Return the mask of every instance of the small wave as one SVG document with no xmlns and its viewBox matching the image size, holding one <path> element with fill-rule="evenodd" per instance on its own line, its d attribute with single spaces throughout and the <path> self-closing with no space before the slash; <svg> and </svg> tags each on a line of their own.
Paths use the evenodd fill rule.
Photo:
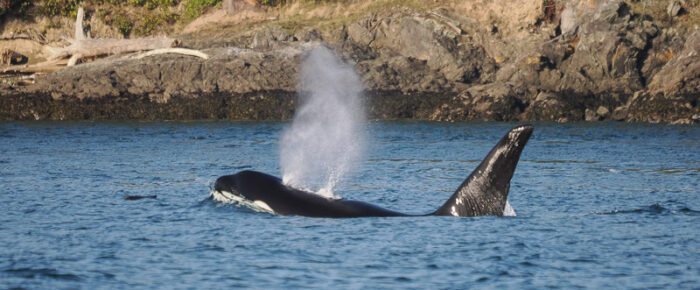
<svg viewBox="0 0 700 290">
<path fill-rule="evenodd" d="M 582 164 L 594 164 L 601 163 L 601 161 L 589 160 L 522 160 L 525 162 L 530 162 L 543 164 L 556 163 L 563 163 Z"/>
<path fill-rule="evenodd" d="M 649 171 L 651 172 L 663 174 L 668 174 L 687 173 L 700 172 L 700 168 L 660 168 L 658 169 L 654 169 Z"/>
<path fill-rule="evenodd" d="M 700 211 L 694 210 L 684 206 L 676 209 L 670 208 L 665 207 L 658 203 L 645 207 L 633 209 L 613 210 L 612 211 L 598 212 L 591 213 L 590 215 L 603 215 L 626 214 L 644 213 L 655 214 L 688 214 L 695 215 L 700 214 Z"/>
<path fill-rule="evenodd" d="M 679 211 L 677 212 L 690 214 L 696 215 L 700 214 L 700 211 L 694 210 L 687 207 L 684 207 L 677 210 Z"/>
<path fill-rule="evenodd" d="M 220 252 L 224 252 L 227 250 L 226 249 L 222 247 L 217 245 L 201 244 L 194 247 L 187 248 L 184 252 L 203 252 L 207 251 Z"/>
<path fill-rule="evenodd" d="M 212 195 L 210 194 L 205 198 L 195 204 L 192 205 L 192 208 L 197 208 L 209 205 L 215 205 L 216 203 L 216 201 L 214 200 Z M 210 192 L 214 190 L 211 187 Z"/>
<path fill-rule="evenodd" d="M 72 274 L 59 273 L 56 269 L 44 268 L 35 269 L 33 268 L 18 268 L 16 269 L 10 269 L 4 270 L 4 272 L 13 275 L 25 278 L 31 279 L 39 277 L 46 277 L 61 280 L 79 281 L 80 277 L 76 275 Z"/>
<path fill-rule="evenodd" d="M 692 174 L 695 173 L 700 172 L 700 168 L 665 168 L 649 169 L 631 168 L 627 168 L 626 171 L 635 172 L 647 173 L 668 174 L 679 174 L 679 173 L 683 174 L 688 173 Z"/>
</svg>

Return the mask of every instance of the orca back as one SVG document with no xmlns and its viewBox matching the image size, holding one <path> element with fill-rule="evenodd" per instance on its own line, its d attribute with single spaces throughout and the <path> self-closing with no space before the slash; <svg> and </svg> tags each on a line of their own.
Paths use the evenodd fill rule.
<svg viewBox="0 0 700 290">
<path fill-rule="evenodd" d="M 231 191 L 254 203 L 263 203 L 276 214 L 283 215 L 298 215 L 310 217 L 330 217 L 334 218 L 353 217 L 388 216 L 400 216 L 404 214 L 379 207 L 365 202 L 342 199 L 330 199 L 311 192 L 300 190 L 283 184 L 281 179 L 261 172 L 246 170 L 233 175 L 220 177 L 215 184 L 215 191 Z"/>
</svg>

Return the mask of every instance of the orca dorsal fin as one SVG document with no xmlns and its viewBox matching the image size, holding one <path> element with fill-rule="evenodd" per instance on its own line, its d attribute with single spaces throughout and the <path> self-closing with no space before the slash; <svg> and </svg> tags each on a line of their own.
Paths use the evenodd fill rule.
<svg viewBox="0 0 700 290">
<path fill-rule="evenodd" d="M 523 125 L 511 130 L 498 142 L 480 164 L 459 187 L 456 191 L 433 215 L 448 215 L 466 217 L 489 215 L 502 216 L 506 202 L 511 180 L 522 151 L 533 131 L 533 125 Z"/>
</svg>

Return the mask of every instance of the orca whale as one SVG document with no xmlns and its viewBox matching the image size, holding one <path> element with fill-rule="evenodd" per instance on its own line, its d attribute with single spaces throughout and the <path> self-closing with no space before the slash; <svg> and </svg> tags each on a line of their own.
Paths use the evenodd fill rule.
<svg viewBox="0 0 700 290">
<path fill-rule="evenodd" d="M 219 177 L 216 181 L 211 193 L 213 199 L 224 202 L 234 202 L 245 205 L 255 210 L 282 215 L 295 215 L 311 217 L 345 218 L 354 217 L 373 217 L 406 216 L 411 215 L 386 209 L 360 201 L 327 198 L 314 193 L 293 188 L 282 183 L 282 179 L 260 172 L 246 170 L 235 174 Z M 510 130 L 493 148 L 474 171 L 466 179 L 446 202 L 434 212 L 422 215 L 471 217 L 488 215 L 502 216 L 507 199 L 511 180 L 522 151 L 533 131 L 532 125 L 523 125 Z"/>
</svg>

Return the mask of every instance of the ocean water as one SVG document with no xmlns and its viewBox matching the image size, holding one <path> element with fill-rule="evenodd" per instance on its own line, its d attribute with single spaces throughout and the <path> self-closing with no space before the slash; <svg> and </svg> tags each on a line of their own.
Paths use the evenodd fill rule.
<svg viewBox="0 0 700 290">
<path fill-rule="evenodd" d="M 278 142 L 284 123 L 200 122 L 31 122 L 0 124 L 0 288 L 55 289 L 73 288 L 202 289 L 244 287 L 248 288 L 435 289 L 492 288 L 700 288 L 700 126 L 672 126 L 648 124 L 597 123 L 563 124 L 535 123 L 535 131 L 523 153 L 511 185 L 509 198 L 517 217 L 415 217 L 332 219 L 275 216 L 216 202 L 208 197 L 215 178 L 249 168 L 279 175 Z M 443 203 L 500 138 L 515 124 L 489 123 L 374 122 L 368 126 L 369 149 L 363 166 L 339 185 L 336 194 L 408 213 L 429 213 Z M 157 195 L 156 199 L 124 200 L 125 195 Z"/>
</svg>

